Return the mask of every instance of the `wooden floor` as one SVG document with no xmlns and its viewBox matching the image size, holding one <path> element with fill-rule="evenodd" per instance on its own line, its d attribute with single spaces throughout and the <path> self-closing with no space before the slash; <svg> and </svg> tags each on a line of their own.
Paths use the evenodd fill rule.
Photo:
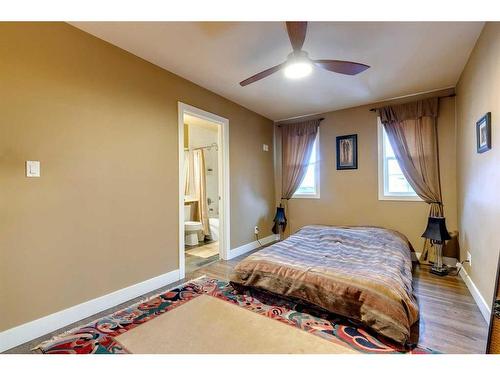
<svg viewBox="0 0 500 375">
<path fill-rule="evenodd" d="M 430 266 L 418 266 L 414 273 L 414 288 L 420 310 L 420 337 L 419 344 L 446 353 L 485 353 L 488 330 L 488 326 L 473 298 L 460 276 L 448 276 L 442 277 L 433 275 L 429 272 Z"/>
<path fill-rule="evenodd" d="M 414 273 L 414 286 L 420 309 L 420 337 L 419 344 L 444 353 L 484 353 L 486 348 L 487 330 L 487 325 L 466 286 L 459 276 L 440 277 L 429 274 L 429 266 L 418 266 Z M 6 353 L 30 353 L 30 349 L 34 347 L 39 343 L 50 338 L 54 335 L 84 324 L 128 306 L 144 298 L 158 293 L 183 282 L 203 275 L 220 279 L 228 279 L 232 270 L 237 263 L 248 254 L 228 261 L 220 260 L 207 266 L 186 274 L 186 278 L 180 282 L 164 287 L 124 303 L 32 341 L 7 351 Z"/>
<path fill-rule="evenodd" d="M 191 246 L 186 246 L 185 257 L 185 270 L 186 274 L 189 274 L 195 270 L 208 265 L 218 260 L 219 260 L 219 245 L 218 241 L 212 241 L 203 245 L 190 247 Z"/>
</svg>

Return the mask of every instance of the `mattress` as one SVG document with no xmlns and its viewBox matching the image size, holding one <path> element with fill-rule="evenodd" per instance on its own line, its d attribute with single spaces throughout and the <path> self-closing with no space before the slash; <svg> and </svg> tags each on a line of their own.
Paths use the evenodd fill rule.
<svg viewBox="0 0 500 375">
<path fill-rule="evenodd" d="M 235 268 L 230 278 L 232 285 L 237 289 L 256 288 L 285 297 L 300 300 L 339 315 L 352 319 L 401 344 L 411 344 L 411 328 L 418 320 L 418 306 L 413 295 L 412 279 L 411 247 L 405 236 L 395 231 L 374 227 L 338 227 L 314 225 L 307 226 L 288 238 L 253 254 L 241 261 Z"/>
</svg>

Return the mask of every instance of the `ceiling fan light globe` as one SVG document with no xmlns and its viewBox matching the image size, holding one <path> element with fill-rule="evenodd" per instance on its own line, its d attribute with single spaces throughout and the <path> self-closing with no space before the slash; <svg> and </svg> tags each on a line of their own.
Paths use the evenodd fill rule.
<svg viewBox="0 0 500 375">
<path fill-rule="evenodd" d="M 313 68 L 311 63 L 308 61 L 298 61 L 296 62 L 292 62 L 288 63 L 284 70 L 284 73 L 287 78 L 292 79 L 299 79 L 307 76 L 311 73 Z"/>
</svg>

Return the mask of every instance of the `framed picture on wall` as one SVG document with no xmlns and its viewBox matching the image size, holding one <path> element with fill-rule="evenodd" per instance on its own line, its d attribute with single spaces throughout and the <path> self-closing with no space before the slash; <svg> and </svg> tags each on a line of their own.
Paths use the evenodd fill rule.
<svg viewBox="0 0 500 375">
<path fill-rule="evenodd" d="M 336 137 L 336 152 L 337 170 L 354 169 L 358 169 L 357 156 L 357 134 L 341 136 Z"/>
<path fill-rule="evenodd" d="M 477 153 L 482 153 L 491 149 L 491 112 L 487 112 L 476 124 L 477 151 Z"/>
</svg>

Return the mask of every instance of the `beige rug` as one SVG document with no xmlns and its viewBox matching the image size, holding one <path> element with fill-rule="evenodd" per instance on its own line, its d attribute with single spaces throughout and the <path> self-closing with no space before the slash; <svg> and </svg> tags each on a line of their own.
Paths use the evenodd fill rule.
<svg viewBox="0 0 500 375">
<path fill-rule="evenodd" d="M 348 347 L 328 341 L 312 334 L 275 320 L 244 309 L 230 303 L 208 295 L 202 295 L 121 335 L 114 338 L 132 353 L 169 354 L 319 354 L 335 354 L 358 353 Z"/>
<path fill-rule="evenodd" d="M 199 257 L 205 258 L 209 258 L 219 253 L 219 243 L 217 242 L 212 242 L 212 243 L 191 249 L 185 252 L 187 253 L 187 254 Z"/>
</svg>

